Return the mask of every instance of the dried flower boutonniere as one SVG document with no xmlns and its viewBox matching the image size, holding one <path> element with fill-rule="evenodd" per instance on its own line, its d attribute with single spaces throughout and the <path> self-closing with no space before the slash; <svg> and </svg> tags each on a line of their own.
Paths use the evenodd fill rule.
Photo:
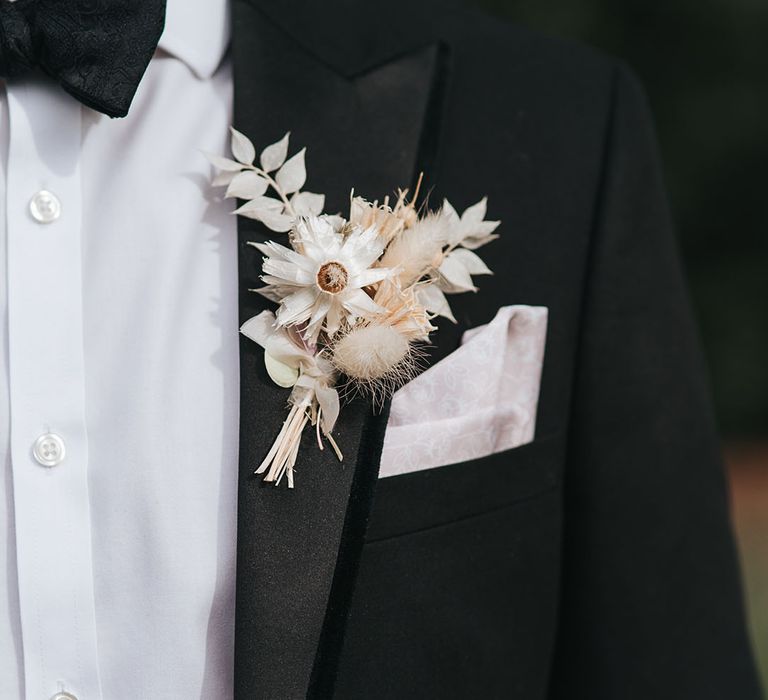
<svg viewBox="0 0 768 700">
<path fill-rule="evenodd" d="M 246 200 L 234 213 L 260 221 L 272 231 L 288 234 L 286 243 L 250 243 L 263 254 L 263 287 L 255 290 L 277 304 L 276 313 L 265 311 L 245 322 L 240 332 L 263 347 L 266 370 L 276 385 L 290 389 L 288 415 L 275 441 L 256 472 L 277 485 L 284 475 L 291 489 L 302 434 L 307 424 L 313 425 L 320 450 L 324 436 L 341 461 L 342 453 L 332 434 L 340 409 L 339 387 L 344 386 L 368 394 L 376 404 L 416 374 L 420 344 L 428 343 L 436 315 L 454 320 L 446 295 L 476 290 L 472 276 L 492 273 L 474 250 L 496 238 L 497 221 L 485 221 L 485 198 L 459 215 L 446 199 L 439 211 L 416 211 L 418 187 L 411 198 L 407 190 L 399 190 L 394 201 L 370 202 L 352 193 L 348 218 L 323 213 L 324 195 L 301 191 L 306 179 L 305 148 L 287 160 L 289 134 L 263 150 L 257 166 L 255 148 L 248 138 L 232 128 L 231 150 L 235 160 L 214 155 L 207 156 L 219 172 L 212 183 L 227 187 L 225 196 Z"/>
</svg>

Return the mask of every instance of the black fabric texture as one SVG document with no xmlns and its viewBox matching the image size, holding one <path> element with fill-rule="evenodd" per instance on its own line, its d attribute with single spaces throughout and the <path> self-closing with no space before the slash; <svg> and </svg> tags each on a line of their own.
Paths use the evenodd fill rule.
<svg viewBox="0 0 768 700">
<path fill-rule="evenodd" d="M 385 420 L 362 402 L 343 408 L 338 434 L 345 464 L 305 441 L 293 491 L 264 485 L 251 476 L 283 422 L 287 393 L 267 380 L 260 349 L 245 339 L 241 346 L 241 428 L 235 685 L 237 700 L 308 698 L 515 698 L 521 700 L 760 699 L 746 627 L 715 427 L 658 168 L 651 116 L 636 80 L 619 62 L 582 46 L 544 38 L 449 5 L 334 1 L 319 5 L 298 0 L 234 0 L 235 126 L 265 145 L 291 129 L 292 151 L 307 145 L 308 190 L 328 193 L 327 211 L 347 211 L 349 188 L 375 199 L 411 182 L 423 167 L 432 207 L 447 197 L 460 211 L 488 194 L 490 219 L 502 219 L 501 238 L 480 251 L 495 275 L 480 279 L 480 292 L 450 297 L 458 324 L 440 322 L 429 361 L 438 362 L 459 345 L 463 331 L 490 321 L 500 306 L 523 303 L 548 307 L 549 325 L 534 442 L 490 457 L 376 480 Z M 257 285 L 261 259 L 245 242 L 275 237 L 251 220 L 239 223 L 242 321 L 265 307 L 260 297 L 244 291 Z"/>
<path fill-rule="evenodd" d="M 165 0 L 18 0 L 0 2 L 0 77 L 17 78 L 37 67 L 55 79 L 63 88 L 86 106 L 112 117 L 122 117 L 127 114 L 136 90 L 154 52 L 164 26 Z"/>
<path fill-rule="evenodd" d="M 709 396 L 662 185 L 651 116 L 641 89 L 630 72 L 620 66 L 615 77 L 612 115 L 588 269 L 572 415 L 570 447 L 565 474 L 562 610 L 552 691 L 552 698 L 760 698 L 754 678 L 739 601 L 738 567 L 728 522 L 728 504 Z"/>
</svg>

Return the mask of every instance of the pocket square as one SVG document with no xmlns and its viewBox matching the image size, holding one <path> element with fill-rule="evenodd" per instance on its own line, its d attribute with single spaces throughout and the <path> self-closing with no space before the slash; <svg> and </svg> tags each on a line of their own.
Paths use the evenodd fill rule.
<svg viewBox="0 0 768 700">
<path fill-rule="evenodd" d="M 548 310 L 544 307 L 515 305 L 501 308 L 489 324 L 465 331 L 460 348 L 429 368 L 394 394 L 385 437 L 379 473 L 380 478 L 472 460 L 531 442 L 534 434 L 547 328 Z"/>
</svg>

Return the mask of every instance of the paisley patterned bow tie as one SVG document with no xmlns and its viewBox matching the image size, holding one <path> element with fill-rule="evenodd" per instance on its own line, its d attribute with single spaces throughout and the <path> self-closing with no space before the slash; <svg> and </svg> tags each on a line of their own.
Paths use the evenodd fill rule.
<svg viewBox="0 0 768 700">
<path fill-rule="evenodd" d="M 15 78 L 37 67 L 58 81 L 64 89 L 85 105 L 111 117 L 122 117 L 126 115 L 138 85 L 155 50 L 164 26 L 165 0 L 0 0 L 0 77 Z"/>
</svg>

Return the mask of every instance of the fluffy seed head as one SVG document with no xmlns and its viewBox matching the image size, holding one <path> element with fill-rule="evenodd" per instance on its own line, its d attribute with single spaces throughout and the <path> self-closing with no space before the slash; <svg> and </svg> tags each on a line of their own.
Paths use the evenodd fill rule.
<svg viewBox="0 0 768 700">
<path fill-rule="evenodd" d="M 390 326 L 370 325 L 349 330 L 335 345 L 333 351 L 333 362 L 342 372 L 352 379 L 367 382 L 379 380 L 395 370 L 407 358 L 409 351 L 409 343 L 407 339 Z"/>
<path fill-rule="evenodd" d="M 399 279 L 404 289 L 415 282 L 442 260 L 441 252 L 447 241 L 447 228 L 445 218 L 441 212 L 429 214 L 423 218 L 416 221 L 411 227 L 404 230 L 389 244 L 381 260 L 381 265 L 390 268 L 397 268 Z"/>
</svg>

